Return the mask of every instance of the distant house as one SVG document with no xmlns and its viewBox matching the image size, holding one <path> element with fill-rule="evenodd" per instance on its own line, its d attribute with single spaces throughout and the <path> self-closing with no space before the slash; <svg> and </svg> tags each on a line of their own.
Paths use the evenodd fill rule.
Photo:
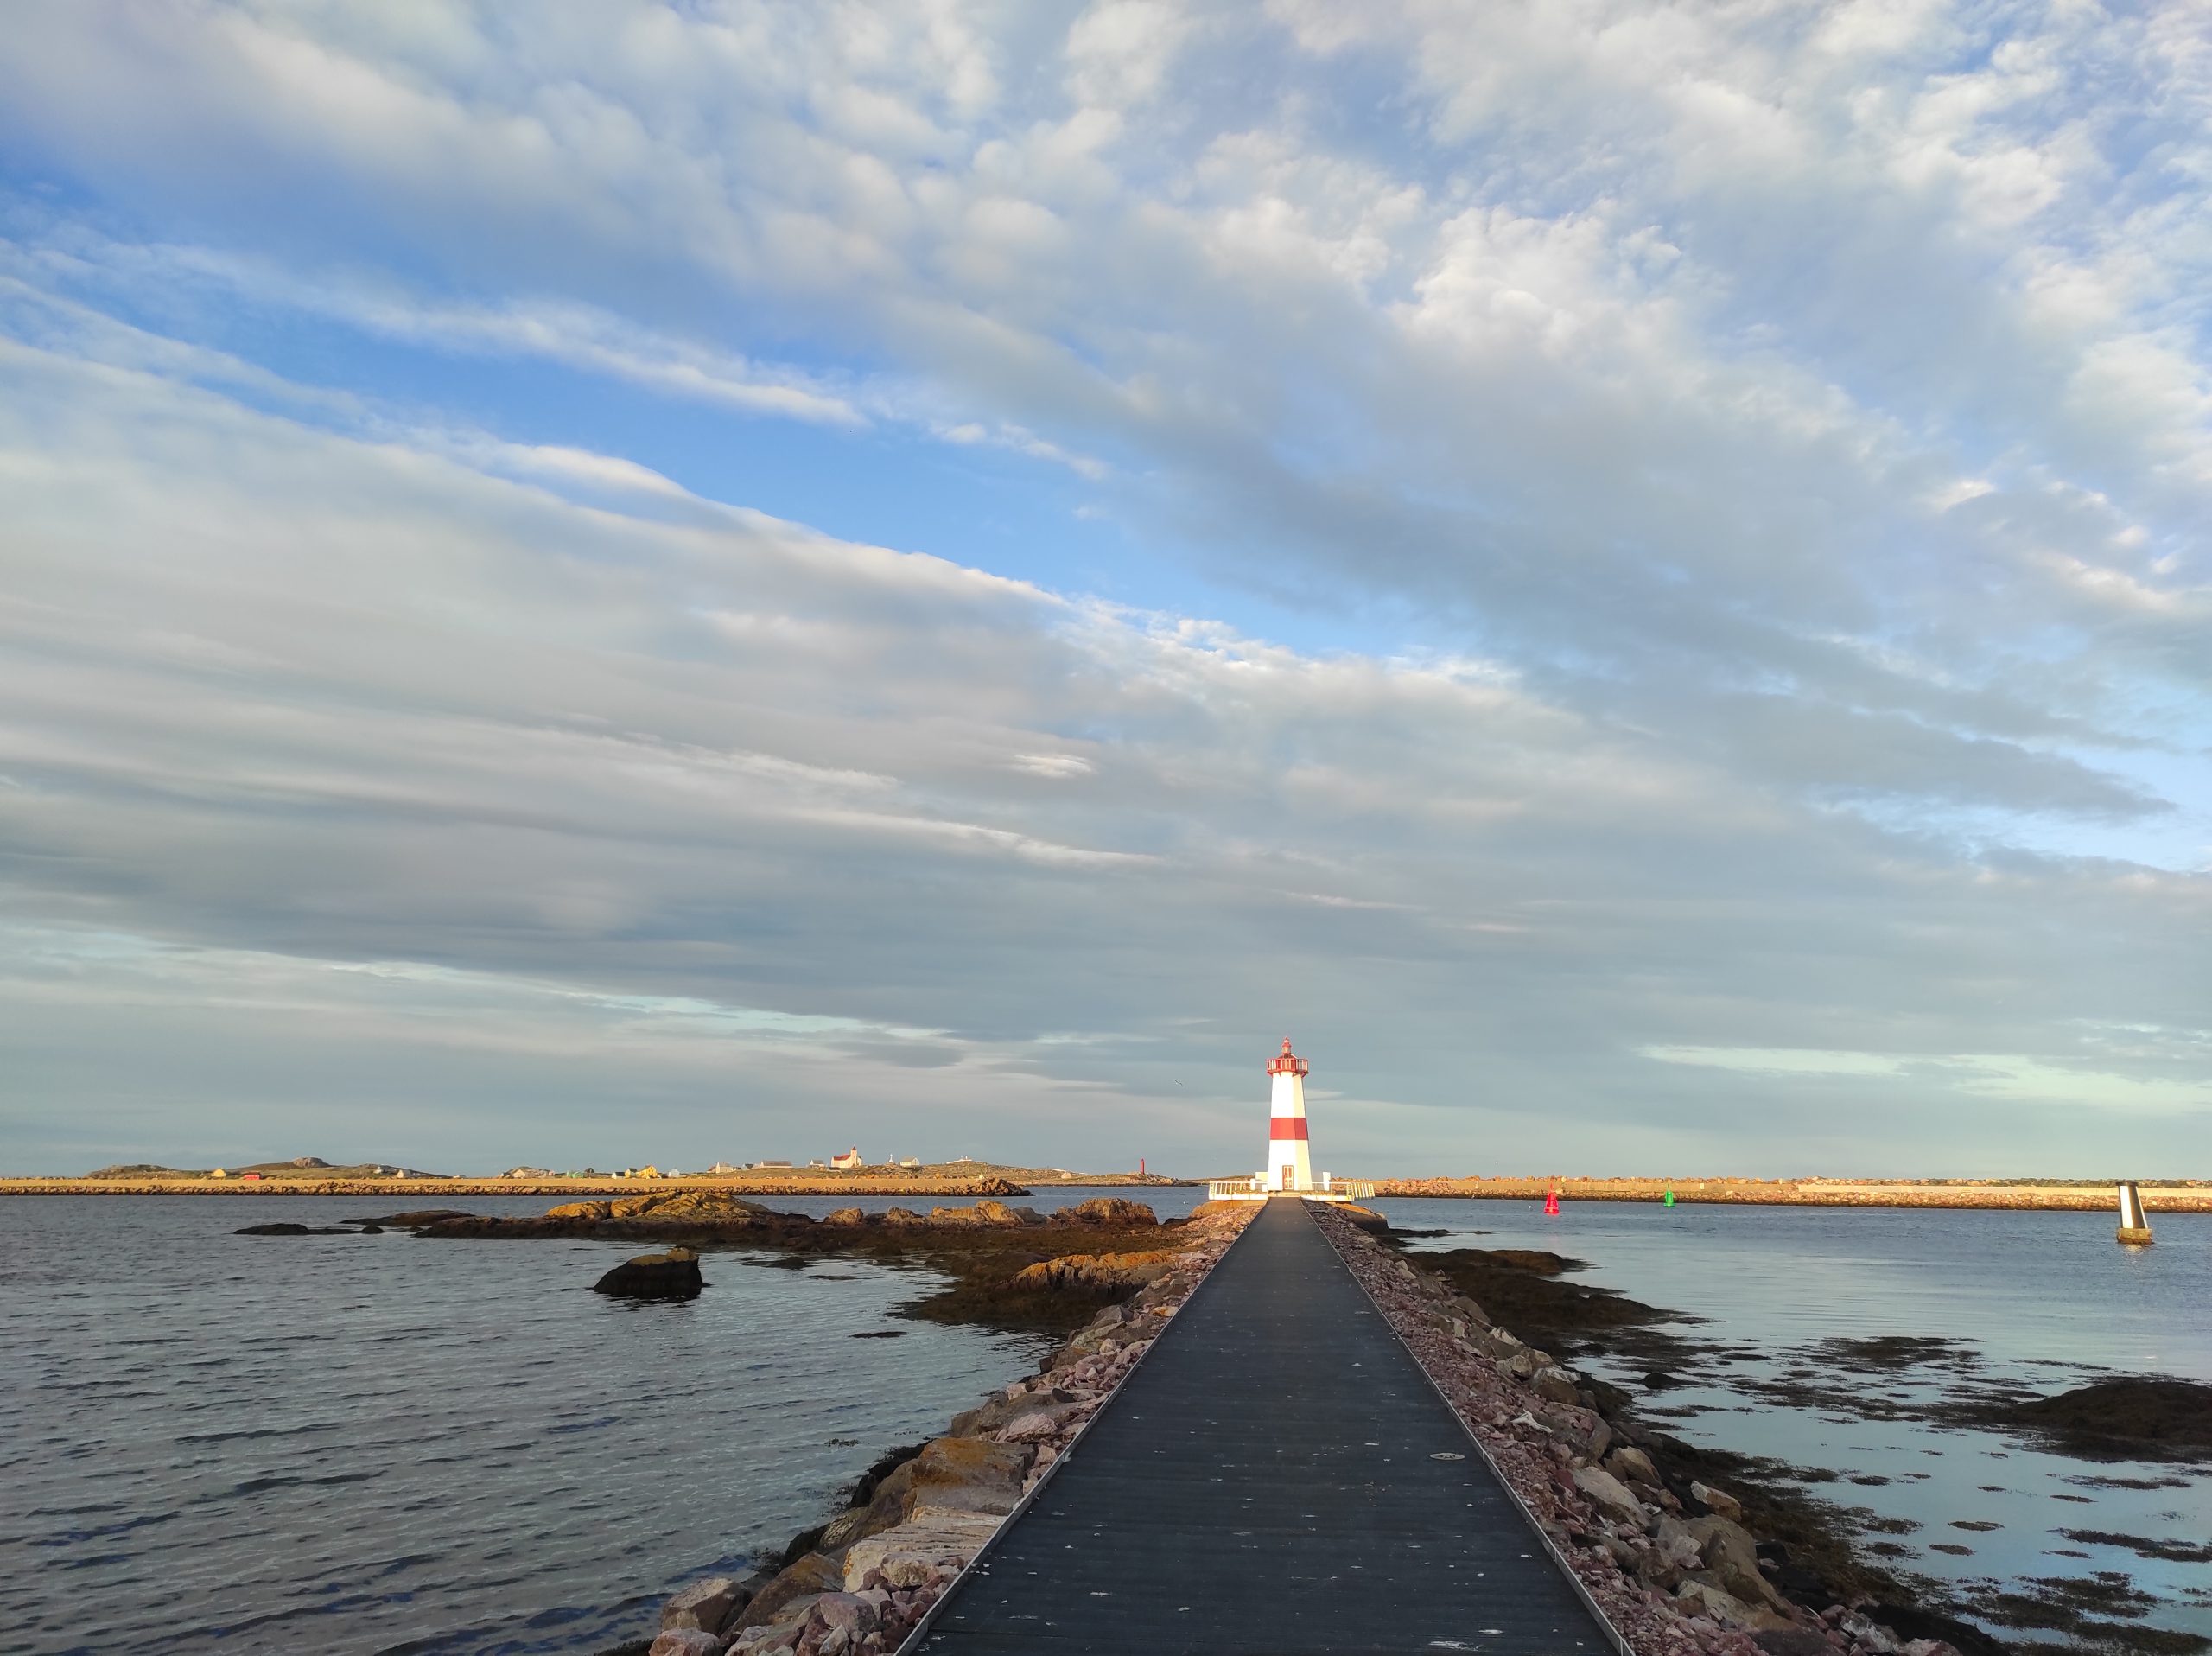
<svg viewBox="0 0 2212 1656">
<path fill-rule="evenodd" d="M 856 1146 L 830 1158 L 830 1166 L 836 1170 L 858 1170 L 864 1166 L 863 1157 Z"/>
<path fill-rule="evenodd" d="M 903 1169 L 918 1169 L 923 1166 L 918 1157 L 908 1156 L 899 1159 L 898 1165 Z"/>
<path fill-rule="evenodd" d="M 226 1179 L 230 1176 L 226 1170 L 219 1167 L 211 1170 L 208 1176 L 213 1179 Z"/>
<path fill-rule="evenodd" d="M 734 1174 L 741 1170 L 738 1168 L 725 1162 L 718 1161 L 706 1171 L 711 1175 L 722 1175 Z"/>
<path fill-rule="evenodd" d="M 247 1172 L 239 1175 L 243 1181 L 261 1181 L 264 1177 L 261 1174 L 255 1172 Z"/>
<path fill-rule="evenodd" d="M 766 1159 L 754 1162 L 753 1166 L 758 1169 L 791 1169 L 794 1163 L 786 1159 Z"/>
</svg>

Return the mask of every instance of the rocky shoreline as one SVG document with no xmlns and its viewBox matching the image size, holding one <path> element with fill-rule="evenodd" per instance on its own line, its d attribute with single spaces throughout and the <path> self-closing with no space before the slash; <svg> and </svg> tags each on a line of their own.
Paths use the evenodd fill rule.
<svg viewBox="0 0 2212 1656">
<path fill-rule="evenodd" d="M 1177 1245 L 1116 1256 L 1115 1297 L 1038 1369 L 950 1422 L 944 1436 L 889 1452 L 860 1478 L 846 1510 L 823 1525 L 795 1537 L 775 1567 L 746 1577 L 709 1576 L 682 1589 L 664 1606 L 659 1633 L 606 1652 L 606 1656 L 842 1656 L 898 1650 L 999 1527 L 1025 1505 L 1257 1211 L 1255 1204 L 1205 1204 L 1186 1220 L 1163 1226 Z M 1060 1271 L 1024 1267 L 1034 1292 L 1100 1291 L 1094 1262 L 1071 1256 L 1045 1263 Z"/>
<path fill-rule="evenodd" d="M 1624 1398 L 1594 1385 L 1494 1322 L 1482 1305 L 1354 1223 L 1354 1215 L 1315 1210 L 1325 1232 L 1594 1603 L 1641 1656 L 1947 1656 L 1955 1650 L 1987 1656 L 2004 1648 L 1967 1624 L 1834 1583 L 1793 1557 L 1787 1542 L 1753 1532 L 1745 1507 L 1759 1504 L 1694 1475 L 1697 1454 L 1636 1420 Z"/>
</svg>

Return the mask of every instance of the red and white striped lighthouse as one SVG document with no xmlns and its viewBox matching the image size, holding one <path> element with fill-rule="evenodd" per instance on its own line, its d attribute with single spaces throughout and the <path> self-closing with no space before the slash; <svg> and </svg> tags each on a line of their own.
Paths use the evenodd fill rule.
<svg viewBox="0 0 2212 1656">
<path fill-rule="evenodd" d="M 1307 1192 L 1315 1189 L 1311 1166 L 1303 1082 L 1311 1067 L 1307 1060 L 1294 1055 L 1291 1041 L 1285 1037 L 1281 1054 L 1266 1066 L 1272 1080 L 1268 1161 L 1264 1182 L 1269 1192 Z"/>
</svg>

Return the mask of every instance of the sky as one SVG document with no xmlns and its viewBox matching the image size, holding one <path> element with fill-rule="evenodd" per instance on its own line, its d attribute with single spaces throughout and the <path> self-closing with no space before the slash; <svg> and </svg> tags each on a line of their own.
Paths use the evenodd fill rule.
<svg viewBox="0 0 2212 1656">
<path fill-rule="evenodd" d="M 1308 1058 L 1315 1165 L 1341 1173 L 2212 1174 L 2212 13 L 2198 4 L 1583 0 L 755 5 L 26 0 L 0 62 L 0 1167 L 22 1171 L 316 1155 L 460 1169 L 867 1154 L 1224 1174 L 1260 1162 L 1268 1056 L 1287 1035 Z"/>
</svg>

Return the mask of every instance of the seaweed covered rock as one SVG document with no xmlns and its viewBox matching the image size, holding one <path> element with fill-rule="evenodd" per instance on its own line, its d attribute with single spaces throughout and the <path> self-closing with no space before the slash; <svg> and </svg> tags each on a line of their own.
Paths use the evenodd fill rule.
<svg viewBox="0 0 2212 1656">
<path fill-rule="evenodd" d="M 983 1201 L 967 1207 L 933 1207 L 928 1221 L 932 1225 L 947 1226 L 969 1225 L 981 1226 L 1009 1227 L 1042 1225 L 1046 1221 L 1036 1209 L 1027 1207 L 1014 1208 L 998 1201 Z"/>
<path fill-rule="evenodd" d="M 608 1271 L 594 1284 L 594 1291 L 619 1297 L 664 1299 L 687 1299 L 697 1296 L 704 1286 L 696 1251 L 677 1246 L 659 1253 L 636 1256 Z"/>
<path fill-rule="evenodd" d="M 1156 1226 L 1159 1222 L 1155 1213 L 1148 1205 L 1117 1197 L 1101 1197 L 1090 1199 L 1058 1210 L 1050 1215 L 1050 1221 L 1056 1224 L 1123 1226 Z"/>
<path fill-rule="evenodd" d="M 740 1227 L 791 1220 L 792 1216 L 778 1214 L 760 1205 L 721 1190 L 679 1190 L 654 1194 L 567 1203 L 550 1208 L 544 1217 L 551 1220 L 614 1220 L 638 1223 Z"/>
<path fill-rule="evenodd" d="M 1114 1292 L 1145 1285 L 1165 1275 L 1181 1257 L 1176 1250 L 1160 1250 L 1139 1252 L 1070 1255 L 1031 1264 L 1016 1273 L 1012 1281 L 1015 1289 Z"/>
<path fill-rule="evenodd" d="M 2121 1458 L 2146 1454 L 2189 1458 L 2212 1456 L 2212 1385 L 2179 1379 L 2130 1377 L 2101 1381 L 2048 1398 L 1995 1408 L 1981 1416 L 1987 1423 L 2025 1428 L 2054 1441 L 2056 1447 L 2088 1458 Z"/>
</svg>

